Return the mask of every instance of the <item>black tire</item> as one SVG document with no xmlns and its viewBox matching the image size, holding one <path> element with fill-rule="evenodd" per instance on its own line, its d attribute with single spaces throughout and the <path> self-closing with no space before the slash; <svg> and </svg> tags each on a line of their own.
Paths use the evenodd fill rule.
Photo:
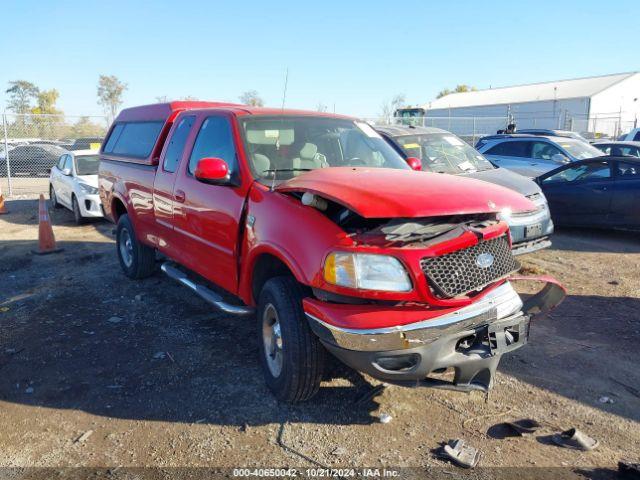
<svg viewBox="0 0 640 480">
<path fill-rule="evenodd" d="M 293 277 L 275 277 L 266 282 L 259 296 L 257 319 L 261 362 L 266 383 L 278 400 L 290 403 L 300 402 L 310 399 L 318 392 L 324 371 L 326 352 L 319 340 L 311 330 L 302 308 L 303 291 L 301 286 Z M 267 353 L 268 348 L 263 328 L 266 320 L 272 313 L 274 309 L 277 314 L 281 341 L 279 350 L 282 360 L 280 373 L 275 375 L 270 366 L 269 356 L 272 360 L 276 357 Z"/>
<path fill-rule="evenodd" d="M 56 209 L 57 209 L 61 208 L 61 204 L 58 202 L 53 185 L 50 184 L 49 193 L 51 206 Z"/>
<path fill-rule="evenodd" d="M 132 279 L 141 279 L 150 276 L 154 273 L 156 268 L 155 255 L 155 249 L 141 243 L 138 240 L 128 214 L 123 214 L 118 220 L 116 232 L 116 245 L 117 253 L 120 265 L 126 276 Z M 131 243 L 127 247 L 127 239 Z M 130 257 L 124 257 L 130 253 Z"/>
<path fill-rule="evenodd" d="M 74 217 L 75 222 L 77 225 L 81 225 L 85 223 L 86 223 L 86 219 L 82 216 L 77 199 L 75 195 L 72 195 L 72 210 Z"/>
</svg>

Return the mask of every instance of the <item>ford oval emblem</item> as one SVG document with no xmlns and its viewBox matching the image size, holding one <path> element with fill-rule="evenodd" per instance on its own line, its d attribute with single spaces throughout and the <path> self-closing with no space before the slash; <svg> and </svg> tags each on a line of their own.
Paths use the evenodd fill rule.
<svg viewBox="0 0 640 480">
<path fill-rule="evenodd" d="M 489 268 L 494 262 L 494 257 L 492 254 L 488 253 L 483 253 L 479 255 L 478 255 L 475 262 L 478 267 L 482 269 Z"/>
</svg>

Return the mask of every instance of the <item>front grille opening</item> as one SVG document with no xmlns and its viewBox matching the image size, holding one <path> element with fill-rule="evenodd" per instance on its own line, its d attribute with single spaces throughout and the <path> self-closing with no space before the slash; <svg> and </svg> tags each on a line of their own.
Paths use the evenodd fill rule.
<svg viewBox="0 0 640 480">
<path fill-rule="evenodd" d="M 496 238 L 481 242 L 471 247 L 437 257 L 426 257 L 421 260 L 421 267 L 434 294 L 441 298 L 450 298 L 478 291 L 500 279 L 505 277 L 519 269 L 519 264 L 514 258 L 506 235 Z"/>
<path fill-rule="evenodd" d="M 421 357 L 417 354 L 407 354 L 409 355 L 387 356 L 382 356 L 377 358 L 374 363 L 381 370 L 389 372 L 406 372 L 411 370 L 418 365 Z"/>
<path fill-rule="evenodd" d="M 478 334 L 473 334 L 466 337 L 461 338 L 457 343 L 455 347 L 456 352 L 465 353 L 471 350 L 476 344 L 479 340 Z"/>
</svg>

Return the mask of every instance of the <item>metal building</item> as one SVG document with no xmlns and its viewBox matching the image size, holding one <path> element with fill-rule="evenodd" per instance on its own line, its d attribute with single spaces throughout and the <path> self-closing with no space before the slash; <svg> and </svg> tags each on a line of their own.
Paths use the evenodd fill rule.
<svg viewBox="0 0 640 480">
<path fill-rule="evenodd" d="M 454 93 L 432 101 L 423 107 L 427 118 L 460 118 L 506 117 L 514 120 L 518 128 L 541 128 L 560 129 L 605 134 L 614 136 L 627 131 L 636 126 L 640 117 L 640 72 L 624 73 L 496 88 L 462 93 Z"/>
</svg>

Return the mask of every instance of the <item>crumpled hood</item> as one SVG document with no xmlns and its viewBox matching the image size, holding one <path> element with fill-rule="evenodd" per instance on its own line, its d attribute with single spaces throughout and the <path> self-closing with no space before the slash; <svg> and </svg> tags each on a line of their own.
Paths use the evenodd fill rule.
<svg viewBox="0 0 640 480">
<path fill-rule="evenodd" d="M 529 178 L 504 168 L 496 168 L 482 171 L 460 174 L 460 176 L 481 180 L 508 188 L 526 196 L 541 192 L 540 188 L 534 181 Z"/>
<path fill-rule="evenodd" d="M 507 206 L 515 212 L 532 211 L 536 208 L 534 204 L 520 194 L 506 188 L 469 178 L 443 174 L 408 170 L 358 167 L 332 167 L 306 172 L 277 186 L 276 190 L 282 192 L 310 192 L 343 205 L 365 218 L 412 218 L 498 212 Z"/>
</svg>

